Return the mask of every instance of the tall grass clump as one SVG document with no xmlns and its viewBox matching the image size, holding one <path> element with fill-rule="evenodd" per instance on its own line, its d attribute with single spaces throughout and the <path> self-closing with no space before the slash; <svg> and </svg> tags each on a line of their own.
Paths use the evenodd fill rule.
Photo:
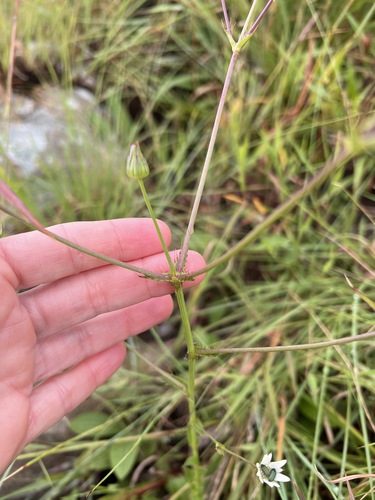
<svg viewBox="0 0 375 500">
<path fill-rule="evenodd" d="M 177 262 L 170 260 L 170 272 L 159 277 L 138 269 L 147 277 L 173 283 L 179 312 L 168 322 L 129 342 L 127 363 L 93 395 L 95 409 L 70 418 L 72 437 L 56 446 L 32 442 L 21 456 L 26 468 L 51 456 L 64 457 L 70 471 L 41 469 L 39 478 L 6 496 L 36 493 L 44 498 L 80 498 L 86 494 L 112 498 L 234 499 L 255 498 L 374 498 L 374 361 L 374 167 L 375 121 L 374 112 L 375 6 L 366 0 L 253 2 L 249 10 L 248 2 L 145 2 L 73 2 L 72 13 L 60 3 L 61 54 L 48 50 L 24 58 L 31 69 L 43 79 L 68 86 L 93 79 L 97 102 L 106 107 L 100 120 L 93 113 L 91 126 L 103 152 L 98 159 L 89 144 L 83 146 L 71 169 L 42 169 L 40 175 L 28 180 L 17 179 L 9 168 L 4 168 L 4 179 L 30 207 L 42 190 L 51 196 L 33 211 L 48 224 L 64 221 L 151 214 L 168 222 L 174 230 L 173 247 L 182 249 Z M 3 210 L 29 225 L 45 231 L 3 183 Z M 23 20 L 21 11 L 17 26 L 25 48 L 36 40 L 45 47 L 49 36 L 34 29 L 38 16 Z M 194 274 L 184 267 L 188 247 L 202 252 L 208 265 Z M 182 292 L 183 282 L 206 272 L 206 280 L 186 297 Z M 280 478 L 281 469 L 292 481 L 271 490 L 266 485 Z M 135 169 L 148 159 L 150 175 L 143 180 Z M 131 149 L 127 168 L 137 181 L 124 179 L 126 150 Z M 287 464 L 269 465 L 269 452 L 276 463 L 287 458 Z M 59 74 L 55 57 L 66 65 Z M 9 31 L 9 13 L 2 22 Z M 0 9 L 12 7 L 9 0 Z"/>
</svg>

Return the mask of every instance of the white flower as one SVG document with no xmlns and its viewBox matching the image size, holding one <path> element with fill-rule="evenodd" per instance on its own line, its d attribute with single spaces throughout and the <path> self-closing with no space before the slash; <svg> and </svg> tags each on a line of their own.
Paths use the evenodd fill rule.
<svg viewBox="0 0 375 500">
<path fill-rule="evenodd" d="M 256 462 L 256 466 L 258 470 L 257 475 L 261 483 L 265 483 L 272 488 L 274 486 L 278 488 L 280 487 L 279 482 L 289 482 L 290 478 L 282 473 L 282 467 L 286 464 L 287 460 L 286 459 L 274 462 L 272 462 L 272 453 L 264 455 L 264 456 L 260 464 Z"/>
</svg>

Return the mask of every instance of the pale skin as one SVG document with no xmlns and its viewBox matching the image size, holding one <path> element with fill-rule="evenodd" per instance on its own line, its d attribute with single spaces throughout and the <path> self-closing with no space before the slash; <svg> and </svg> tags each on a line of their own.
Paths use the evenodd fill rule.
<svg viewBox="0 0 375 500">
<path fill-rule="evenodd" d="M 119 368 L 125 357 L 126 349 L 123 340 L 139 333 L 167 319 L 172 312 L 173 304 L 171 296 L 173 289 L 170 284 L 142 278 L 133 272 L 104 262 L 72 249 L 37 232 L 32 232 L 0 239 L 0 472 L 5 470 L 26 445 L 76 407 Z M 70 223 L 52 227 L 52 231 L 72 241 L 117 259 L 157 273 L 167 272 L 169 268 L 151 219 L 118 219 L 110 221 Z M 188 252 L 187 269 L 192 272 L 204 266 L 204 259 L 196 252 Z M 164 223 L 158 222 L 167 245 L 171 239 L 170 231 Z M 185 289 L 201 282 L 201 275 L 193 282 L 185 282 Z"/>
</svg>

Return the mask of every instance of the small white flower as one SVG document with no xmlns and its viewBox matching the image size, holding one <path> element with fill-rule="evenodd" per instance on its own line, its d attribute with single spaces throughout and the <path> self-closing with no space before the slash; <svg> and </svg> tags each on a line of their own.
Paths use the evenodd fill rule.
<svg viewBox="0 0 375 500">
<path fill-rule="evenodd" d="M 265 483 L 272 488 L 274 486 L 278 488 L 280 487 L 279 482 L 289 482 L 291 478 L 281 473 L 283 467 L 287 461 L 286 459 L 274 462 L 272 462 L 272 453 L 265 454 L 260 464 L 256 462 L 256 466 L 258 470 L 256 474 L 262 484 Z"/>
</svg>

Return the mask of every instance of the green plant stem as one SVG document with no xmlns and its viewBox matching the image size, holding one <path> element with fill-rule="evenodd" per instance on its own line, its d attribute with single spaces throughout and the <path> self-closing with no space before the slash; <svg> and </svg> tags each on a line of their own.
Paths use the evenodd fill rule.
<svg viewBox="0 0 375 500">
<path fill-rule="evenodd" d="M 373 331 L 362 334 L 345 337 L 338 339 L 307 344 L 302 344 L 285 346 L 265 347 L 234 348 L 195 349 L 195 356 L 205 356 L 225 354 L 234 354 L 247 353 L 262 352 L 266 353 L 304 350 L 318 349 L 325 348 L 342 344 L 347 344 L 355 342 L 364 341 L 375 338 L 375 331 Z"/>
<path fill-rule="evenodd" d="M 253 16 L 254 11 L 256 6 L 257 0 L 254 0 L 252 5 L 250 9 L 244 24 L 240 35 L 238 39 L 238 44 L 242 42 L 244 38 L 246 38 L 247 35 L 250 29 L 250 27 Z"/>
<path fill-rule="evenodd" d="M 139 178 L 138 182 L 144 199 L 149 212 L 152 219 L 160 241 L 164 252 L 166 256 L 172 275 L 175 275 L 176 270 L 173 262 L 169 253 L 168 249 L 161 232 L 155 215 L 148 196 L 143 180 Z"/>
<path fill-rule="evenodd" d="M 189 417 L 187 432 L 187 437 L 191 452 L 190 462 L 192 467 L 191 494 L 192 500 L 199 500 L 203 499 L 203 482 L 200 468 L 199 447 L 199 443 L 197 431 L 197 419 L 195 399 L 195 375 L 196 355 L 194 342 L 181 283 L 175 286 L 176 292 L 176 296 L 185 335 L 188 353 L 188 377 L 186 390 L 188 403 Z"/>
</svg>

